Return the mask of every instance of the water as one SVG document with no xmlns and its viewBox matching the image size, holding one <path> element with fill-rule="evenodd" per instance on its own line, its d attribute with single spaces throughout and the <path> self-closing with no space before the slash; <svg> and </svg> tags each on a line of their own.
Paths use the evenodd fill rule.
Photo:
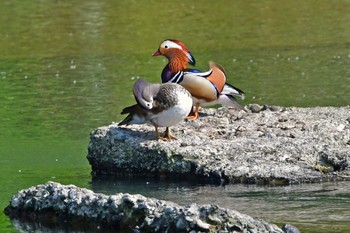
<svg viewBox="0 0 350 233">
<path fill-rule="evenodd" d="M 213 202 L 279 224 L 290 222 L 307 232 L 345 232 L 350 230 L 348 183 L 322 184 L 282 187 L 228 186 L 222 187 L 181 183 L 112 180 L 106 181 L 93 180 L 90 174 L 90 167 L 86 159 L 89 134 L 94 128 L 121 120 L 119 113 L 123 107 L 134 102 L 130 89 L 137 77 L 146 77 L 148 81 L 158 82 L 165 62 L 162 58 L 150 57 L 164 38 L 174 38 L 182 40 L 190 49 L 197 61 L 197 69 L 206 69 L 208 60 L 214 60 L 226 68 L 230 82 L 247 92 L 243 104 L 253 103 L 289 106 L 342 106 L 350 104 L 350 39 L 349 17 L 350 4 L 349 0 L 317 0 L 284 2 L 278 1 L 219 1 L 215 6 L 209 1 L 190 3 L 186 1 L 171 2 L 151 1 L 145 3 L 138 1 L 31 1 L 25 2 L 4 0 L 0 9 L 0 209 L 4 209 L 10 197 L 19 190 L 51 180 L 67 184 L 73 184 L 106 193 L 121 192 L 139 193 L 184 204 L 192 202 L 203 203 Z M 6 216 L 0 213 L 0 232 L 18 232 Z"/>
<path fill-rule="evenodd" d="M 223 186 L 201 185 L 185 182 L 175 182 L 177 183 L 151 180 L 102 180 L 98 179 L 92 181 L 92 187 L 96 192 L 100 192 L 108 194 L 113 194 L 118 192 L 139 193 L 149 197 L 155 197 L 160 199 L 172 201 L 184 205 L 192 203 L 204 204 L 213 203 L 226 208 L 231 208 L 254 217 L 264 219 L 275 223 L 281 226 L 287 222 L 299 227 L 302 232 L 348 232 L 350 221 L 350 195 L 349 190 L 350 186 L 349 182 L 328 183 L 318 184 L 307 184 L 279 187 L 271 187 L 252 185 L 229 185 Z"/>
</svg>

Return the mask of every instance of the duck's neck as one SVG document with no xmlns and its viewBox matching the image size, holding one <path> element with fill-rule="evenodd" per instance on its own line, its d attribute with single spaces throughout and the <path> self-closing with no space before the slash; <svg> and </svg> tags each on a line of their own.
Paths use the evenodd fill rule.
<svg viewBox="0 0 350 233">
<path fill-rule="evenodd" d="M 170 81 L 173 77 L 175 73 L 172 72 L 169 67 L 169 64 L 167 64 L 164 68 L 161 75 L 162 83 L 166 83 Z"/>
<path fill-rule="evenodd" d="M 189 58 L 181 51 L 175 51 L 177 52 L 173 52 L 169 58 L 169 69 L 173 74 L 184 70 L 188 67 L 189 62 Z"/>
</svg>

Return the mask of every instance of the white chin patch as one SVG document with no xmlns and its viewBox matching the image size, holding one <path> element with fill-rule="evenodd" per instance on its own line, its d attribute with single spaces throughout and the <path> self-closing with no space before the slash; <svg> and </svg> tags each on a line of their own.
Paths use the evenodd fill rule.
<svg viewBox="0 0 350 233">
<path fill-rule="evenodd" d="M 139 102 L 142 106 L 143 107 L 147 109 L 152 109 L 153 107 L 153 99 L 149 100 L 151 101 L 147 101 L 144 99 L 140 99 Z"/>
</svg>

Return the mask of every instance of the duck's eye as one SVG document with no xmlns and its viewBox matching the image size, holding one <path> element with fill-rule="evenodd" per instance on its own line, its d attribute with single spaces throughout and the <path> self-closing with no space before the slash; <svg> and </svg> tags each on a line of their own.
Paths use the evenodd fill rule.
<svg viewBox="0 0 350 233">
<path fill-rule="evenodd" d="M 168 47 L 168 45 L 166 45 L 163 47 L 167 49 Z"/>
</svg>

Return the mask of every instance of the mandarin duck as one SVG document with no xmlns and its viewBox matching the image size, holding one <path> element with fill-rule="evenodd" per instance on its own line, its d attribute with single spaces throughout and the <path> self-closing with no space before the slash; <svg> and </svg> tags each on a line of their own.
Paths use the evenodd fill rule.
<svg viewBox="0 0 350 233">
<path fill-rule="evenodd" d="M 139 79 L 133 86 L 133 93 L 137 104 L 127 107 L 122 110 L 121 114 L 128 114 L 128 116 L 117 125 L 142 124 L 147 123 L 152 125 L 155 127 L 156 139 L 168 140 L 177 139 L 170 134 L 169 127 L 174 125 L 185 119 L 189 114 L 192 108 L 192 101 L 191 94 L 183 87 L 175 83 L 171 83 L 157 84 L 149 83 L 143 79 Z M 164 135 L 160 136 L 158 129 L 158 127 L 166 127 Z"/>
<path fill-rule="evenodd" d="M 163 83 L 177 83 L 183 86 L 191 93 L 195 109 L 194 114 L 188 117 L 189 120 L 195 120 L 198 116 L 198 110 L 199 106 L 207 106 L 217 104 L 219 104 L 233 107 L 241 111 L 243 108 L 236 100 L 235 96 L 240 96 L 243 100 L 244 96 L 243 91 L 227 83 L 227 76 L 223 68 L 219 65 L 213 62 L 209 62 L 210 71 L 205 72 L 195 69 L 189 69 L 187 65 L 195 65 L 195 59 L 191 53 L 183 43 L 177 40 L 171 39 L 167 39 L 162 42 L 157 50 L 152 56 L 157 56 L 161 55 L 166 57 L 168 59 L 168 63 L 164 68 L 162 72 L 161 77 Z"/>
</svg>

